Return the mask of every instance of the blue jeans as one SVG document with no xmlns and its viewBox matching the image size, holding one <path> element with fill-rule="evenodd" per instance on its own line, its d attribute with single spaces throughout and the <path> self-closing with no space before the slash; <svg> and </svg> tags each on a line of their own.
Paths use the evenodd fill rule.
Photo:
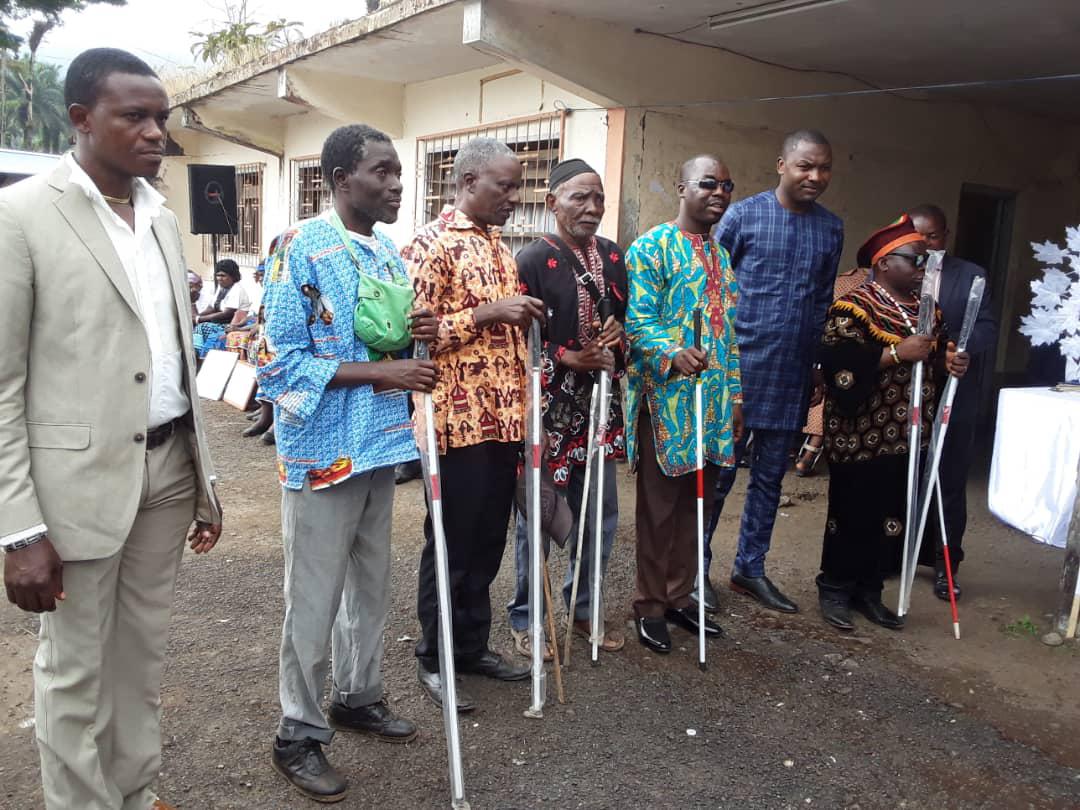
<svg viewBox="0 0 1080 810">
<path fill-rule="evenodd" d="M 788 452 L 794 439 L 791 431 L 754 429 L 750 452 L 750 478 L 741 520 L 738 549 L 732 571 L 748 577 L 759 577 L 765 575 L 765 558 L 770 547 L 772 533 L 781 493 L 781 484 L 788 465 Z M 711 545 L 712 537 L 722 512 L 725 500 L 735 481 L 737 467 L 719 469 L 716 482 L 714 503 L 707 530 L 707 543 L 705 549 L 705 569 L 708 574 L 712 558 Z M 742 458 L 745 446 L 741 444 L 735 448 L 737 460 Z"/>
<path fill-rule="evenodd" d="M 526 631 L 529 623 L 529 549 L 527 523 L 521 515 L 517 513 L 515 551 L 516 573 L 516 589 L 514 599 L 507 605 L 510 624 L 513 630 Z M 595 506 L 596 483 L 594 474 L 590 483 L 592 493 L 586 518 L 581 570 L 577 598 L 574 612 L 575 620 L 589 620 L 591 616 L 591 571 L 594 538 L 592 525 Z M 617 468 L 615 460 L 606 460 L 604 470 L 603 516 L 601 529 L 602 573 L 606 571 L 618 523 Z M 584 467 L 572 466 L 565 493 L 570 508 L 575 517 L 579 517 L 584 485 Z M 563 587 L 564 603 L 568 608 L 572 592 L 573 570 L 575 565 L 578 524 L 576 520 L 568 543 L 570 555 Z M 544 537 L 544 552 L 548 553 L 549 541 Z"/>
</svg>

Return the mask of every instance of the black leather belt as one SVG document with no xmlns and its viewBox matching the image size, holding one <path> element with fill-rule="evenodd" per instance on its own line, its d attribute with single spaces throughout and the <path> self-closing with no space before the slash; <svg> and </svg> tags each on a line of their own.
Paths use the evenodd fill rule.
<svg viewBox="0 0 1080 810">
<path fill-rule="evenodd" d="M 147 450 L 152 450 L 162 445 L 175 433 L 177 428 L 181 423 L 181 418 L 179 417 L 169 422 L 154 428 L 147 430 L 146 437 L 146 446 Z"/>
</svg>

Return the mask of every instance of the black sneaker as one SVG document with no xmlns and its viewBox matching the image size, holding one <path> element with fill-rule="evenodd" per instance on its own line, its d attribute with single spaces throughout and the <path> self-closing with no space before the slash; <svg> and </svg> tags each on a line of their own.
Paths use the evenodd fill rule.
<svg viewBox="0 0 1080 810">
<path fill-rule="evenodd" d="M 324 803 L 334 803 L 344 799 L 347 792 L 347 784 L 343 777 L 330 765 L 322 751 L 322 745 L 311 737 L 296 741 L 283 741 L 275 738 L 272 755 L 272 766 L 297 790 L 309 799 Z"/>
</svg>

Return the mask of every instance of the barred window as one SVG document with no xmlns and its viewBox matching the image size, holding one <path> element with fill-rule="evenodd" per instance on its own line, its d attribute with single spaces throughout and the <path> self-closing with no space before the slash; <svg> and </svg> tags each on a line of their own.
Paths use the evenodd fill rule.
<svg viewBox="0 0 1080 810">
<path fill-rule="evenodd" d="M 520 158 L 523 170 L 523 181 L 520 204 L 502 230 L 503 239 L 514 253 L 554 227 L 545 205 L 548 176 L 552 167 L 561 159 L 564 127 L 564 112 L 515 119 L 482 127 L 464 129 L 417 139 L 417 194 L 416 219 L 419 226 L 436 218 L 444 205 L 452 204 L 456 195 L 452 174 L 453 160 L 461 146 L 473 138 L 490 137 L 506 143 Z"/>
<path fill-rule="evenodd" d="M 225 234 L 218 236 L 218 258 L 232 258 L 240 263 L 253 264 L 261 260 L 262 202 L 264 164 L 260 163 L 236 165 L 237 207 L 237 235 Z M 204 234 L 202 251 L 204 262 L 212 262 L 212 237 Z"/>
<path fill-rule="evenodd" d="M 323 181 L 320 157 L 310 157 L 291 161 L 292 202 L 290 214 L 292 223 L 317 216 L 331 205 L 331 192 Z"/>
</svg>

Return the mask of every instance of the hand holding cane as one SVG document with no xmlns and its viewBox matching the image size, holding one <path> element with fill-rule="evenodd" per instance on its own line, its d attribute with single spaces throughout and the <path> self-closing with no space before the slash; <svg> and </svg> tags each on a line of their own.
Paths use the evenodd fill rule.
<svg viewBox="0 0 1080 810">
<path fill-rule="evenodd" d="M 430 392 L 421 395 L 421 409 L 416 418 L 423 419 L 422 442 L 418 442 L 428 499 L 435 546 L 435 566 L 439 619 L 439 655 L 443 718 L 447 746 L 452 804 L 453 810 L 469 810 L 470 804 L 465 798 L 459 729 L 458 723 L 451 598 L 449 581 L 447 548 L 443 522 L 438 447 L 435 434 L 433 401 Z M 430 357 L 427 343 L 417 342 L 415 349 L 415 358 L 425 360 Z"/>
<path fill-rule="evenodd" d="M 704 518 L 703 505 L 704 483 L 703 426 L 702 379 L 700 370 L 696 376 L 694 384 L 694 406 L 696 471 L 697 553 L 699 598 L 698 605 L 699 667 L 703 672 L 706 668 L 705 635 L 705 601 L 703 597 L 705 577 L 704 554 Z M 694 348 L 701 352 L 702 346 L 702 308 L 698 307 L 693 310 Z"/>
<path fill-rule="evenodd" d="M 596 461 L 596 490 L 592 526 L 594 537 L 593 551 L 590 567 L 592 583 L 591 614 L 591 661 L 594 666 L 598 664 L 599 647 L 603 641 L 605 631 L 603 619 L 601 588 L 603 575 L 602 568 L 603 519 L 605 466 L 606 459 L 605 446 L 607 439 L 611 393 L 611 375 L 605 368 L 599 371 L 597 431 L 595 443 Z M 597 301 L 598 314 L 602 325 L 612 316 L 614 308 L 611 299 L 606 296 Z"/>
<path fill-rule="evenodd" d="M 540 483 L 541 445 L 541 342 L 539 321 L 532 320 L 528 334 L 529 380 L 526 474 L 527 523 L 530 555 L 529 602 L 530 639 L 532 655 L 531 705 L 525 712 L 525 717 L 542 718 L 546 694 L 546 685 L 543 660 L 546 643 L 544 638 L 542 596 L 543 586 L 543 550 L 541 544 L 541 506 Z"/>
</svg>

